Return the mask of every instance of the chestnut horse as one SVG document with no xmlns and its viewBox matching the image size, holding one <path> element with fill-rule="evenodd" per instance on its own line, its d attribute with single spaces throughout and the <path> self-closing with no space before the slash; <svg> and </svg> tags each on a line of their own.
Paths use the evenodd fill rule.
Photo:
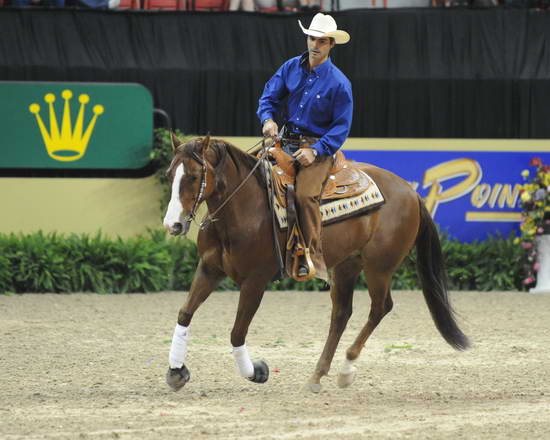
<svg viewBox="0 0 550 440">
<path fill-rule="evenodd" d="M 164 224 L 172 235 L 186 234 L 198 207 L 204 200 L 211 216 L 217 217 L 198 233 L 199 263 L 187 298 L 179 313 L 170 351 L 167 383 L 175 390 L 182 388 L 191 376 L 185 362 L 187 352 L 188 328 L 195 312 L 226 275 L 240 287 L 238 309 L 230 338 L 237 367 L 242 376 L 259 383 L 267 381 L 269 369 L 264 361 L 251 362 L 245 342 L 249 326 L 260 304 L 267 284 L 277 276 L 279 268 L 265 183 L 259 169 L 254 169 L 258 159 L 221 140 L 200 138 L 184 143 L 173 135 L 174 157 L 167 172 L 172 181 L 172 193 Z M 320 379 L 328 373 L 339 341 L 351 315 L 354 287 L 361 272 L 365 273 L 371 304 L 368 320 L 346 352 L 346 357 L 338 377 L 338 386 L 345 387 L 352 383 L 356 369 L 354 364 L 369 337 L 385 315 L 389 313 L 393 304 L 390 291 L 392 275 L 415 245 L 417 252 L 417 269 L 424 297 L 436 326 L 443 338 L 456 350 L 468 349 L 469 342 L 456 323 L 447 292 L 446 274 L 437 230 L 422 200 L 406 181 L 386 170 L 367 164 L 358 164 L 378 185 L 386 200 L 385 204 L 367 215 L 358 215 L 322 228 L 322 245 L 325 259 L 331 275 L 331 289 L 332 311 L 330 327 L 324 349 L 307 384 L 312 392 L 320 392 Z M 279 242 L 285 244 L 285 233 L 279 232 Z"/>
</svg>

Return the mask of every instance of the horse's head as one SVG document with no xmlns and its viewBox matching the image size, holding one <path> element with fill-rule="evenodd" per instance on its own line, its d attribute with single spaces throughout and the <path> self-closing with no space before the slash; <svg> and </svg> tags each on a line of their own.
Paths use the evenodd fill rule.
<svg viewBox="0 0 550 440">
<path fill-rule="evenodd" d="M 200 138 L 184 143 L 172 133 L 172 144 L 174 156 L 167 172 L 171 185 L 171 198 L 163 222 L 166 229 L 173 235 L 182 235 L 186 234 L 201 202 L 209 198 L 215 188 L 215 176 L 213 167 L 208 160 L 210 145 L 210 137 Z"/>
</svg>

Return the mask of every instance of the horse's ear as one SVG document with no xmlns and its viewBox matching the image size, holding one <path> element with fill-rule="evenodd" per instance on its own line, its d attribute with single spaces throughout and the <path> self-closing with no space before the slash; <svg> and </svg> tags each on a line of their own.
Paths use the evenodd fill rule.
<svg viewBox="0 0 550 440">
<path fill-rule="evenodd" d="M 207 152 L 209 147 L 210 147 L 210 136 L 209 134 L 204 138 L 203 138 L 201 143 L 200 150 L 202 155 L 203 155 Z"/>
<path fill-rule="evenodd" d="M 174 154 L 176 153 L 179 146 L 183 144 L 183 142 L 172 132 L 170 132 L 171 143 L 172 147 L 172 151 Z"/>
</svg>

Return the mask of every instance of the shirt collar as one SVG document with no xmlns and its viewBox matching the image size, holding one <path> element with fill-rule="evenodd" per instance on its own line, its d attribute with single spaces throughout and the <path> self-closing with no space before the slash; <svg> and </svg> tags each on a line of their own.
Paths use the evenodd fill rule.
<svg viewBox="0 0 550 440">
<path fill-rule="evenodd" d="M 328 71 L 331 67 L 332 66 L 332 62 L 330 56 L 329 56 L 327 60 L 323 63 L 312 70 L 319 76 L 322 75 Z M 300 64 L 303 68 L 307 70 L 308 68 L 308 59 L 309 55 L 308 51 L 306 51 L 301 55 L 300 60 Z"/>
</svg>

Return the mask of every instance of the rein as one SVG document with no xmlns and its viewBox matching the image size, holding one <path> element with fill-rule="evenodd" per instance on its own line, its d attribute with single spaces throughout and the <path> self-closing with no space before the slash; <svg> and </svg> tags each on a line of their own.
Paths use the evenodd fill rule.
<svg viewBox="0 0 550 440">
<path fill-rule="evenodd" d="M 225 206 L 238 192 L 253 174 L 265 158 L 269 150 L 265 146 L 265 139 L 262 139 L 254 145 L 247 151 L 251 150 L 261 143 L 262 144 L 262 152 L 255 165 L 243 180 L 213 213 L 207 213 L 205 217 L 198 226 L 202 230 L 212 223 L 219 220 L 215 217 Z M 201 183 L 200 190 L 191 213 L 184 220 L 190 221 L 194 219 L 196 215 L 196 211 L 206 188 L 206 174 L 207 172 L 206 161 L 195 152 L 193 152 L 193 157 L 203 168 L 203 173 L 201 177 Z"/>
</svg>

